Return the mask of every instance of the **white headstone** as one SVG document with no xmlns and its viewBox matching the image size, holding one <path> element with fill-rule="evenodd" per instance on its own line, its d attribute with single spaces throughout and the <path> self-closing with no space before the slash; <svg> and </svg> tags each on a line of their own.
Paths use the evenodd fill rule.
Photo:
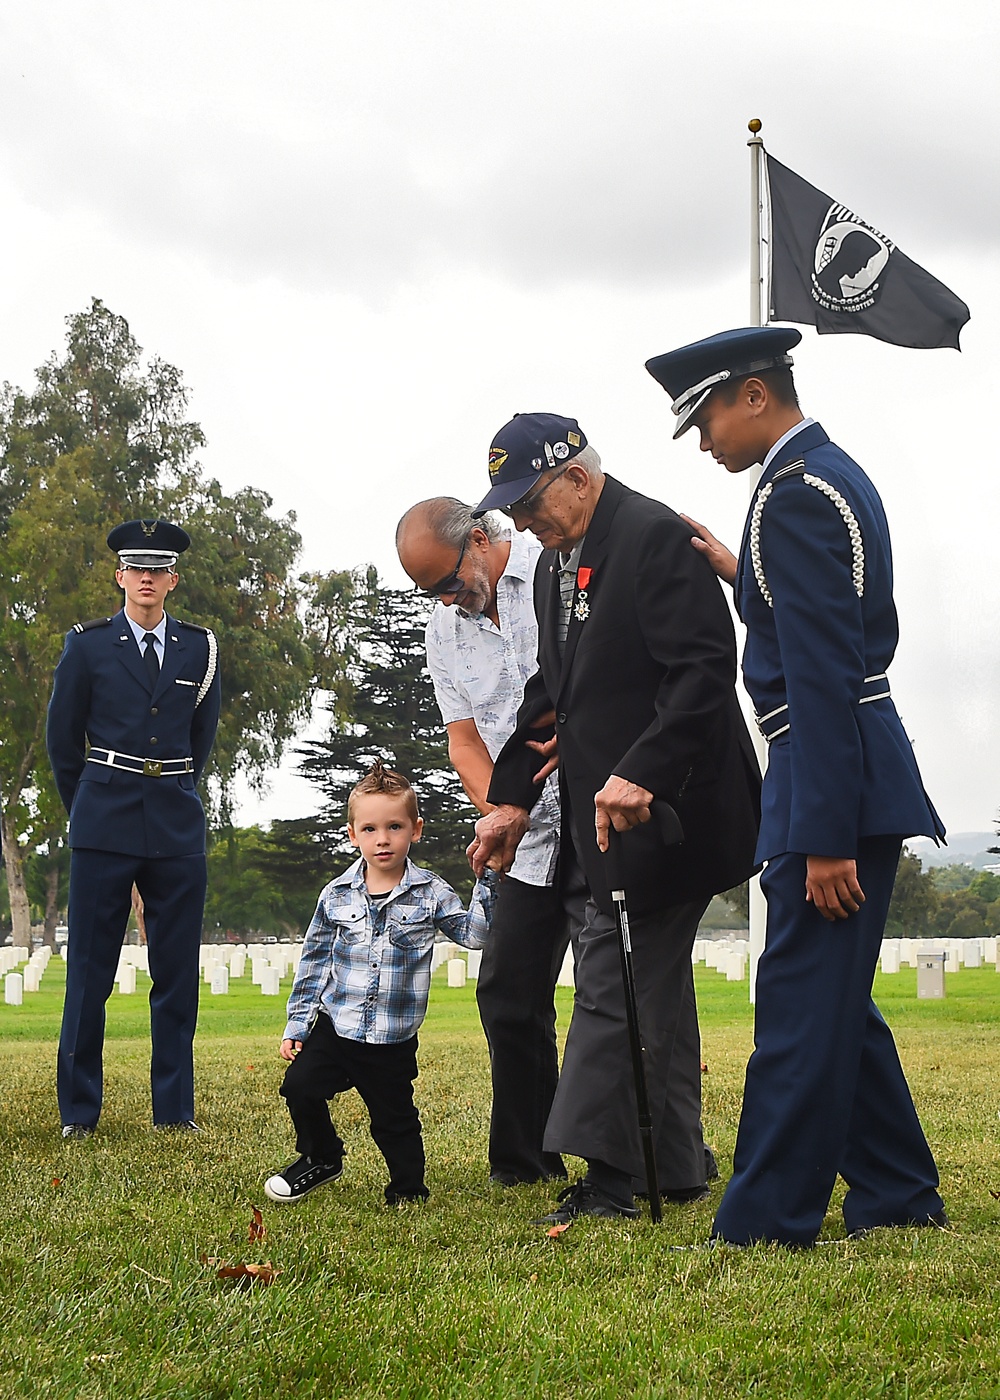
<svg viewBox="0 0 1000 1400">
<path fill-rule="evenodd" d="M 979 940 L 975 938 L 965 940 L 964 959 L 964 966 L 971 968 L 979 968 L 982 964 L 982 958 L 980 944 Z"/>
<path fill-rule="evenodd" d="M 467 976 L 466 961 L 461 958 L 450 958 L 447 963 L 448 987 L 462 987 L 466 984 Z"/>
<path fill-rule="evenodd" d="M 743 982 L 746 969 L 746 955 L 735 947 L 730 950 L 726 970 L 727 981 L 736 982 Z"/>
<path fill-rule="evenodd" d="M 894 974 L 900 971 L 900 951 L 898 946 L 894 947 L 886 940 L 882 945 L 881 958 L 881 972 L 888 974 Z"/>
<path fill-rule="evenodd" d="M 945 972 L 958 972 L 960 967 L 960 950 L 958 944 L 958 940 L 948 940 L 946 951 Z"/>
<path fill-rule="evenodd" d="M 575 987 L 575 964 L 572 946 L 568 946 L 556 981 L 558 986 Z"/>
<path fill-rule="evenodd" d="M 229 969 L 231 978 L 240 978 L 244 975 L 247 955 L 245 949 L 238 947 L 234 950 Z"/>
<path fill-rule="evenodd" d="M 482 949 L 469 949 L 467 957 L 467 976 L 469 980 L 478 980 L 479 972 L 482 959 Z"/>
<path fill-rule="evenodd" d="M 203 965 L 203 977 L 206 984 L 211 986 L 215 970 L 221 965 L 218 961 L 213 958 L 206 961 Z"/>
<path fill-rule="evenodd" d="M 229 969 L 223 965 L 218 965 L 213 970 L 210 983 L 211 987 L 211 992 L 213 995 L 228 994 L 229 986 Z"/>
<path fill-rule="evenodd" d="M 280 995 L 280 978 L 277 969 L 268 966 L 262 969 L 260 985 L 262 994 L 272 996 Z"/>
<path fill-rule="evenodd" d="M 61 949 L 61 957 L 65 963 L 68 959 L 68 944 L 64 944 Z"/>
<path fill-rule="evenodd" d="M 119 970 L 118 980 L 119 986 L 119 993 L 127 995 L 136 993 L 136 966 L 132 963 L 128 963 L 121 966 Z"/>
<path fill-rule="evenodd" d="M 269 964 L 266 958 L 254 957 L 252 960 L 252 972 L 251 976 L 252 984 L 262 986 L 262 980 L 265 972 L 270 970 Z"/>
<path fill-rule="evenodd" d="M 4 979 L 5 993 L 5 1004 L 18 1006 L 23 1003 L 23 979 L 22 974 L 15 972 L 7 972 Z"/>
<path fill-rule="evenodd" d="M 38 992 L 42 973 L 38 965 L 28 964 L 25 968 L 22 975 L 23 979 L 23 991 L 29 993 Z"/>
</svg>

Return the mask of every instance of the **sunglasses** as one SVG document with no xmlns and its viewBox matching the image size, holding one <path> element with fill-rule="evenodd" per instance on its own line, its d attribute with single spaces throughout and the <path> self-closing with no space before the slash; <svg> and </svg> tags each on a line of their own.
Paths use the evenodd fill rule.
<svg viewBox="0 0 1000 1400">
<path fill-rule="evenodd" d="M 556 474 L 530 494 L 507 506 L 497 508 L 500 512 L 509 518 L 513 518 L 515 512 L 524 515 L 532 513 L 538 502 L 551 485 L 561 477 L 568 470 L 571 463 L 567 463 Z"/>
<path fill-rule="evenodd" d="M 425 589 L 416 589 L 419 595 L 426 598 L 435 599 L 439 596 L 460 592 L 464 585 L 460 573 L 468 542 L 468 535 L 463 544 L 455 566 L 451 574 L 429 588 Z"/>
</svg>

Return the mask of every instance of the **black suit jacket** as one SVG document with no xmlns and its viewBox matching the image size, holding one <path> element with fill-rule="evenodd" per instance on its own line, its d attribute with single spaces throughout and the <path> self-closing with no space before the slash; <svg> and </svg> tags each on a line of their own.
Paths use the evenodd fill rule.
<svg viewBox="0 0 1000 1400">
<path fill-rule="evenodd" d="M 590 569 L 585 619 L 572 612 L 563 658 L 558 655 L 558 555 L 545 551 L 535 573 L 535 604 L 539 628 L 539 669 L 527 683 L 515 731 L 496 760 L 488 800 L 531 808 L 539 793 L 531 779 L 541 763 L 525 740 L 538 737 L 537 721 L 547 710 L 556 709 L 564 822 L 574 812 L 589 885 L 597 904 L 611 912 L 604 862 L 594 839 L 594 797 L 612 773 L 642 786 L 675 809 L 685 833 L 682 843 L 667 848 L 654 821 L 631 830 L 621 839 L 628 908 L 642 911 L 731 888 L 751 875 L 759 816 L 760 774 L 754 750 L 735 695 L 736 653 L 732 622 L 719 582 L 705 559 L 690 545 L 691 529 L 669 508 L 607 477 L 581 552 L 580 569 Z"/>
</svg>

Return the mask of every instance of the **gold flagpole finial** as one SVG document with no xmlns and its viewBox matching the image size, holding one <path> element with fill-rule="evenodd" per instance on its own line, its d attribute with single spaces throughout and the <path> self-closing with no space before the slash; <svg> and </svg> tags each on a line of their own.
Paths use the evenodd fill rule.
<svg viewBox="0 0 1000 1400">
<path fill-rule="evenodd" d="M 762 127 L 762 122 L 758 118 L 753 118 L 748 123 L 748 129 L 755 137 Z"/>
</svg>

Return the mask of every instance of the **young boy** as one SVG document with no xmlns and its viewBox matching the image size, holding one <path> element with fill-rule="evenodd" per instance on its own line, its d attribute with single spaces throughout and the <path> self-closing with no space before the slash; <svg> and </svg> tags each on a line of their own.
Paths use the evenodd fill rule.
<svg viewBox="0 0 1000 1400">
<path fill-rule="evenodd" d="M 413 1099 L 418 1029 L 426 1012 L 436 929 L 469 949 L 484 946 L 492 917 L 497 876 L 490 870 L 477 884 L 467 913 L 448 883 L 409 860 L 410 844 L 420 839 L 423 825 L 413 788 L 406 779 L 378 761 L 348 797 L 348 835 L 362 857 L 323 889 L 307 935 L 289 1002 L 280 1054 L 289 1064 L 281 1090 L 296 1130 L 299 1159 L 264 1183 L 265 1194 L 275 1202 L 294 1202 L 341 1175 L 345 1148 L 330 1118 L 328 1099 L 355 1086 L 369 1111 L 372 1135 L 384 1157 L 391 1177 L 385 1191 L 387 1204 L 427 1199 L 420 1119 Z"/>
</svg>

